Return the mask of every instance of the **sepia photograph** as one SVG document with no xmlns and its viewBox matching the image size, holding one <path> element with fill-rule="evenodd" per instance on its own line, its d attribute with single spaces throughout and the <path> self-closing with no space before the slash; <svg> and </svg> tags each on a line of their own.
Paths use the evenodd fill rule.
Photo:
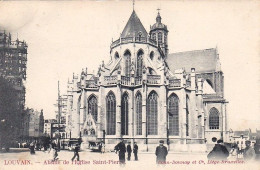
<svg viewBox="0 0 260 170">
<path fill-rule="evenodd" d="M 0 169 L 148 169 L 259 169 L 260 155 L 260 20 L 260 0 L 223 1 L 198 0 L 168 1 L 124 0 L 120 1 L 108 0 L 72 1 L 0 1 Z"/>
</svg>

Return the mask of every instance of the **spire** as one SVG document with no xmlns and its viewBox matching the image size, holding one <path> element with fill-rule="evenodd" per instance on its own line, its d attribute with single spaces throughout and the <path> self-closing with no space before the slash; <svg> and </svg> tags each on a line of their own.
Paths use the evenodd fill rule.
<svg viewBox="0 0 260 170">
<path fill-rule="evenodd" d="M 161 23 L 161 19 L 160 12 L 159 11 L 162 9 L 159 8 L 157 9 L 158 11 L 158 14 L 156 18 L 156 23 Z"/>
<path fill-rule="evenodd" d="M 135 1 L 136 0 L 133 0 L 133 10 L 134 12 Z"/>
<path fill-rule="evenodd" d="M 140 20 L 136 14 L 136 13 L 133 9 L 133 11 L 123 31 L 121 35 L 122 38 L 129 37 L 133 37 L 139 35 L 140 33 L 142 37 L 147 37 L 147 32 L 142 24 Z"/>
</svg>

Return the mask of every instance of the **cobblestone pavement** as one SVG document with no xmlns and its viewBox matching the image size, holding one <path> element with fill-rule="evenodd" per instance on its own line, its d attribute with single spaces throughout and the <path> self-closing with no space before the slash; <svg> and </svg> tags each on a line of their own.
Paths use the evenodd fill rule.
<svg viewBox="0 0 260 170">
<path fill-rule="evenodd" d="M 70 161 L 73 156 L 73 152 L 61 150 L 58 154 L 59 161 L 51 162 L 52 156 L 49 152 L 37 151 L 35 155 L 30 155 L 29 150 L 25 152 L 9 153 L 0 153 L 0 169 L 13 169 L 17 170 L 24 169 L 44 169 L 46 170 L 57 169 L 61 170 L 66 169 L 100 169 L 104 170 L 113 169 L 143 169 L 141 170 L 150 169 L 148 170 L 155 169 L 197 169 L 218 169 L 223 168 L 228 169 L 232 168 L 241 169 L 252 169 L 259 170 L 259 164 L 255 163 L 249 164 L 242 161 L 236 161 L 235 157 L 230 157 L 227 162 L 209 162 L 206 157 L 208 153 L 169 153 L 167 157 L 167 161 L 165 165 L 156 165 L 155 161 L 156 159 L 154 153 L 138 153 L 139 159 L 138 161 L 134 161 L 134 156 L 132 153 L 131 161 L 126 161 L 126 165 L 120 165 L 118 161 L 118 155 L 113 152 L 109 152 L 104 154 L 101 154 L 97 152 L 85 151 L 80 152 L 80 161 Z"/>
</svg>

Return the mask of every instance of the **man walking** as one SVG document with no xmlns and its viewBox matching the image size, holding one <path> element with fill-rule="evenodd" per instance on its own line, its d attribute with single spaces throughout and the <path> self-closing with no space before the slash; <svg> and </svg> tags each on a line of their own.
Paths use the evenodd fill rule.
<svg viewBox="0 0 260 170">
<path fill-rule="evenodd" d="M 159 164 L 165 164 L 166 160 L 166 157 L 168 153 L 167 149 L 164 145 L 163 146 L 164 142 L 163 140 L 160 140 L 160 142 L 159 146 L 156 147 L 156 153 L 155 151 L 156 159 L 156 163 Z"/>
<path fill-rule="evenodd" d="M 210 160 L 226 160 L 229 155 L 229 153 L 226 147 L 224 146 L 223 141 L 224 140 L 218 140 L 211 152 L 207 155 L 207 158 Z"/>
<path fill-rule="evenodd" d="M 251 141 L 247 140 L 246 143 L 245 141 L 246 147 L 244 151 L 244 160 L 246 161 L 250 161 L 255 159 L 255 150 L 249 145 L 251 145 Z"/>
<path fill-rule="evenodd" d="M 72 159 L 72 162 L 74 160 L 77 155 L 77 161 L 79 161 L 79 153 L 78 153 L 80 149 L 79 145 L 77 143 L 74 150 L 74 155 Z"/>
<path fill-rule="evenodd" d="M 134 142 L 133 152 L 135 157 L 135 161 L 138 161 L 138 155 L 137 157 L 138 150 L 138 146 L 136 142 Z"/>
<path fill-rule="evenodd" d="M 115 149 L 116 153 L 119 152 L 119 160 L 120 164 L 125 164 L 125 157 L 126 147 L 123 139 L 121 137 L 121 141 L 115 146 Z"/>
<path fill-rule="evenodd" d="M 127 149 L 128 156 L 127 160 L 130 161 L 131 159 L 131 151 L 132 153 L 131 144 L 130 146 L 131 142 L 128 142 Z"/>
</svg>

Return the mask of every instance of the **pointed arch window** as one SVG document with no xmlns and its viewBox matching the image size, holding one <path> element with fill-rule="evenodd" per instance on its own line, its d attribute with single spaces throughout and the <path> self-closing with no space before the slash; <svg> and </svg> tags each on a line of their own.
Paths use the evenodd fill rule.
<svg viewBox="0 0 260 170">
<path fill-rule="evenodd" d="M 140 50 L 137 55 L 137 59 L 136 74 L 137 77 L 142 77 L 142 73 L 143 63 L 143 53 L 144 55 L 143 51 Z"/>
<path fill-rule="evenodd" d="M 179 134 L 179 101 L 178 97 L 174 94 L 173 94 L 169 97 L 168 102 L 168 119 L 169 135 L 171 135 L 178 136 Z"/>
<path fill-rule="evenodd" d="M 149 94 L 147 102 L 147 125 L 148 135 L 157 135 L 158 133 L 158 95 L 154 91 Z"/>
<path fill-rule="evenodd" d="M 152 39 L 156 41 L 156 33 L 153 33 L 152 35 Z"/>
<path fill-rule="evenodd" d="M 153 60 L 154 58 L 154 54 L 153 50 L 150 54 L 150 59 Z"/>
<path fill-rule="evenodd" d="M 106 100 L 107 116 L 107 135 L 115 135 L 116 129 L 116 100 L 115 95 L 111 92 L 107 95 Z"/>
<path fill-rule="evenodd" d="M 122 98 L 121 103 L 122 101 L 121 106 L 121 134 L 124 135 L 128 135 L 128 111 L 129 113 L 128 109 L 129 111 L 128 106 L 128 101 L 129 99 L 127 94 L 125 93 Z"/>
<path fill-rule="evenodd" d="M 209 116 L 209 129 L 219 129 L 219 111 L 215 108 L 214 107 L 210 109 Z"/>
<path fill-rule="evenodd" d="M 140 93 L 139 92 L 136 96 L 136 135 L 142 135 L 142 97 Z"/>
<path fill-rule="evenodd" d="M 128 50 L 124 53 L 125 63 L 125 76 L 130 77 L 131 65 L 131 54 Z"/>
<path fill-rule="evenodd" d="M 88 114 L 91 114 L 95 122 L 97 122 L 98 111 L 97 110 L 97 98 L 95 96 L 91 96 L 88 101 Z"/>
<path fill-rule="evenodd" d="M 118 60 L 119 59 L 119 55 L 117 51 L 114 56 L 115 60 Z"/>
<path fill-rule="evenodd" d="M 188 102 L 189 104 L 189 99 L 187 95 L 186 100 L 186 136 L 189 136 L 189 105 Z"/>
</svg>

